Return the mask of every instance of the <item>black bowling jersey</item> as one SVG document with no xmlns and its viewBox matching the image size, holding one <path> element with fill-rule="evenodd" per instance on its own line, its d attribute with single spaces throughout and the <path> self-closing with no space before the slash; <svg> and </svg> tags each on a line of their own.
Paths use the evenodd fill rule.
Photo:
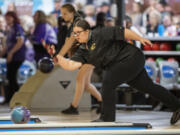
<svg viewBox="0 0 180 135">
<path fill-rule="evenodd" d="M 139 49 L 133 45 L 131 45 L 124 40 L 124 29 L 125 28 L 116 26 L 117 27 L 103 27 L 103 28 L 91 31 L 90 36 L 88 43 L 88 49 L 89 53 L 86 53 L 89 55 L 87 63 L 90 64 L 95 65 L 93 66 L 101 68 L 105 69 L 112 65 L 114 63 L 118 61 L 121 61 L 126 60 L 135 53 Z"/>
</svg>

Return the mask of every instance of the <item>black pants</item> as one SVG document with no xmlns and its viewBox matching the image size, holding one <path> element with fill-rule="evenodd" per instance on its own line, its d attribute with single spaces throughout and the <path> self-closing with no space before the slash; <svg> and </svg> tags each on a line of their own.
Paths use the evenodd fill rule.
<svg viewBox="0 0 180 135">
<path fill-rule="evenodd" d="M 7 75 L 8 83 L 8 87 L 5 92 L 6 102 L 8 102 L 12 99 L 11 98 L 16 91 L 18 91 L 19 87 L 17 80 L 17 72 L 19 68 L 23 62 L 24 61 L 12 61 L 9 63 L 7 63 Z"/>
<path fill-rule="evenodd" d="M 145 61 L 143 53 L 141 51 L 137 51 L 134 55 L 130 56 L 124 60 L 116 63 L 106 70 L 105 75 L 103 80 L 102 93 L 103 102 L 102 107 L 102 111 L 101 118 L 105 121 L 115 121 L 115 112 L 116 110 L 115 105 L 116 101 L 115 96 L 115 88 L 119 85 L 123 83 L 126 83 L 132 87 L 142 92 L 150 94 L 153 97 L 164 103 L 166 105 L 173 110 L 177 110 L 177 108 L 180 108 L 180 101 L 172 94 L 166 89 L 163 87 L 154 83 L 153 82 L 149 77 L 147 73 L 144 68 L 144 65 Z"/>
</svg>

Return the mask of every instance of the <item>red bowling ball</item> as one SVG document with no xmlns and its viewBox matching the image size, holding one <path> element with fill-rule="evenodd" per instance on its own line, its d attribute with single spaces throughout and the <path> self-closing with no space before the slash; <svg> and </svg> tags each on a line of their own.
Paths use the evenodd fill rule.
<svg viewBox="0 0 180 135">
<path fill-rule="evenodd" d="M 152 57 L 148 57 L 146 60 L 146 61 L 150 61 L 154 62 L 156 60 Z"/>
<path fill-rule="evenodd" d="M 161 50 L 160 49 L 160 44 L 156 43 L 154 43 L 152 47 L 152 50 L 157 51 Z"/>
<path fill-rule="evenodd" d="M 176 61 L 176 59 L 172 57 L 168 58 L 169 63 L 170 62 L 172 62 Z"/>
<path fill-rule="evenodd" d="M 170 51 L 171 49 L 171 45 L 168 43 L 161 43 L 160 48 L 160 50 L 165 51 Z"/>
<path fill-rule="evenodd" d="M 144 48 L 145 51 L 149 51 L 152 50 L 151 46 L 149 45 L 145 45 Z"/>
</svg>

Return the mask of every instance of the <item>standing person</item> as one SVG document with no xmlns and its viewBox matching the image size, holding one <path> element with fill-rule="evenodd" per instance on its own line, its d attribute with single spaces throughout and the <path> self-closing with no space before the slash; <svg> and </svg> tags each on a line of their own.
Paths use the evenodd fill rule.
<svg viewBox="0 0 180 135">
<path fill-rule="evenodd" d="M 147 93 L 159 100 L 172 109 L 174 112 L 171 118 L 171 124 L 175 124 L 180 118 L 180 101 L 173 95 L 167 90 L 163 87 L 154 83 L 149 77 L 144 67 L 145 61 L 144 54 L 140 49 L 125 42 L 125 39 L 136 40 L 140 41 L 143 45 L 147 44 L 152 45 L 150 41 L 144 38 L 139 36 L 135 33 L 129 29 L 125 29 L 122 27 L 106 27 L 99 30 L 91 31 L 88 23 L 84 20 L 80 20 L 74 25 L 73 32 L 75 37 L 77 41 L 84 44 L 89 52 L 89 58 L 87 64 L 90 64 L 91 66 L 100 67 L 106 71 L 104 75 L 102 89 L 102 96 L 103 100 L 102 105 L 102 112 L 100 117 L 97 121 L 101 122 L 105 121 L 106 122 L 110 122 L 115 121 L 115 88 L 122 83 L 126 83 L 132 87 L 145 93 Z M 59 65 L 68 70 L 73 70 L 82 66 L 82 62 L 75 62 L 71 60 L 66 59 L 60 55 L 57 56 Z"/>
<path fill-rule="evenodd" d="M 22 63 L 24 62 L 25 58 L 25 54 L 26 48 L 24 42 L 25 44 L 25 37 L 24 32 L 20 24 L 19 18 L 18 17 L 15 12 L 11 11 L 10 11 L 5 14 L 5 19 L 8 27 L 7 34 L 6 46 L 4 49 L 2 54 L 7 54 L 7 78 L 9 83 L 8 86 L 8 91 L 5 92 L 6 102 L 9 102 L 14 93 L 19 90 L 19 86 L 17 82 L 17 72 Z"/>
<path fill-rule="evenodd" d="M 36 11 L 34 15 L 35 29 L 32 35 L 32 39 L 31 39 L 32 41 L 35 53 L 35 60 L 37 64 L 39 60 L 44 57 L 50 57 L 50 56 L 46 50 L 43 46 L 42 41 L 44 41 L 48 44 L 52 44 L 56 45 L 57 43 L 57 38 L 56 33 L 51 25 L 47 23 L 46 18 L 46 16 L 44 12 L 39 10 L 37 11 Z"/>
<path fill-rule="evenodd" d="M 67 33 L 66 37 L 65 42 L 62 48 L 58 54 L 59 55 L 63 56 L 68 52 L 71 59 L 76 60 L 81 60 L 82 63 L 86 63 L 88 58 L 87 59 L 88 54 L 86 53 L 88 53 L 84 47 L 74 46 L 74 38 L 72 35 L 73 25 L 78 21 L 82 19 L 76 12 L 75 8 L 70 4 L 64 4 L 61 8 L 61 13 L 62 17 L 68 26 L 67 27 Z M 91 83 L 91 76 L 93 72 L 94 67 L 87 65 L 83 65 L 78 72 L 76 80 L 76 85 L 74 97 L 72 102 L 68 108 L 62 111 L 63 114 L 78 114 L 78 106 L 82 95 L 84 91 L 85 90 L 86 90 L 94 96 L 100 104 L 102 102 L 102 98 L 100 93 L 97 90 Z M 75 50 L 79 47 L 78 51 Z M 96 111 L 99 112 L 99 110 Z"/>
</svg>

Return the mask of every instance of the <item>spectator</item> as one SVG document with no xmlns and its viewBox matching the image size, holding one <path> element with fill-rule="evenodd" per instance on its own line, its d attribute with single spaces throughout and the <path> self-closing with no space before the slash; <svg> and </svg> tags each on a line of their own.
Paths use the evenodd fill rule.
<svg viewBox="0 0 180 135">
<path fill-rule="evenodd" d="M 91 27 L 95 26 L 95 7 L 92 5 L 86 5 L 84 9 L 85 17 L 86 15 L 85 20 L 89 22 L 87 23 L 89 23 Z"/>
<path fill-rule="evenodd" d="M 50 14 L 51 15 L 48 15 L 46 20 L 48 24 L 50 24 L 53 28 L 57 35 L 58 31 L 57 24 L 57 19 L 54 15 Z"/>
<path fill-rule="evenodd" d="M 20 24 L 19 18 L 18 17 L 15 12 L 11 11 L 8 11 L 5 15 L 6 22 L 8 27 L 7 35 L 6 46 L 4 49 L 2 54 L 5 55 L 3 54 L 7 53 L 7 61 L 6 59 L 7 65 L 7 70 L 8 88 L 6 92 L 5 91 L 6 102 L 9 102 L 14 93 L 19 90 L 19 86 L 17 82 L 17 72 L 19 68 L 25 59 L 25 53 L 26 49 L 25 44 L 25 37 L 23 29 Z"/>
<path fill-rule="evenodd" d="M 96 23 L 95 27 L 91 28 L 93 29 L 101 27 L 104 27 L 105 26 L 106 14 L 103 12 L 99 12 L 96 16 Z"/>
<path fill-rule="evenodd" d="M 173 25 L 172 20 L 172 16 L 171 16 L 167 14 L 164 16 L 163 22 L 165 29 L 164 35 L 167 36 L 176 36 L 177 32 L 176 27 L 176 25 Z"/>
<path fill-rule="evenodd" d="M 132 25 L 138 27 L 142 26 L 142 11 L 143 13 L 142 9 L 142 5 L 138 2 L 133 2 L 132 10 L 132 14 L 130 16 L 132 19 Z"/>
<path fill-rule="evenodd" d="M 63 0 L 55 0 L 54 3 L 55 8 L 53 12 L 52 10 L 52 13 L 54 16 L 58 18 L 61 14 L 60 8 L 61 6 L 61 1 Z"/>
<path fill-rule="evenodd" d="M 146 28 L 147 29 L 146 34 L 149 34 L 149 36 L 152 35 L 156 35 L 154 34 L 158 33 L 158 27 L 160 27 L 160 24 L 159 26 L 161 19 L 161 14 L 156 10 L 152 11 L 149 13 L 149 23 Z"/>
<path fill-rule="evenodd" d="M 33 47 L 32 43 L 30 42 L 30 38 L 33 32 L 34 26 L 33 18 L 32 17 L 27 15 L 22 15 L 24 16 L 20 16 L 20 18 L 21 24 L 24 30 L 26 38 L 25 44 L 26 48 L 26 60 L 33 62 L 34 62 L 35 53 Z"/>
<path fill-rule="evenodd" d="M 124 19 L 124 27 L 129 29 L 133 31 L 140 36 L 142 36 L 142 32 L 141 34 L 138 29 L 134 26 L 133 27 L 132 20 L 127 14 Z M 135 41 L 129 40 L 128 42 L 132 44 L 135 44 L 139 49 L 141 47 L 141 43 L 139 41 Z"/>
<path fill-rule="evenodd" d="M 113 18 L 109 17 L 110 18 L 107 18 L 105 22 L 105 26 L 111 26 L 109 27 L 115 26 L 115 20 Z"/>
<path fill-rule="evenodd" d="M 100 7 L 101 12 L 104 12 L 106 15 L 106 17 L 111 17 L 110 10 L 110 4 L 106 3 L 108 2 L 103 2 L 101 6 Z"/>
<path fill-rule="evenodd" d="M 35 29 L 32 36 L 32 41 L 35 52 L 35 60 L 37 64 L 39 60 L 44 57 L 50 57 L 50 56 L 46 50 L 43 46 L 42 41 L 43 41 L 48 44 L 52 45 L 52 44 L 56 45 L 57 43 L 57 37 L 55 32 L 51 25 L 48 24 L 46 20 L 46 16 L 44 12 L 39 10 L 35 12 L 34 19 L 35 25 Z"/>
</svg>

